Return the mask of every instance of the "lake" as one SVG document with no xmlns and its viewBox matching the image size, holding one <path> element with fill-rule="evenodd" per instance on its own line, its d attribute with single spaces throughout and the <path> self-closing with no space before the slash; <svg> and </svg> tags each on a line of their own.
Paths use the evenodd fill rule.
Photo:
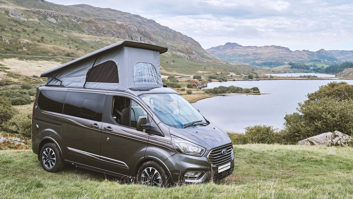
<svg viewBox="0 0 353 199">
<path fill-rule="evenodd" d="M 266 74 L 267 76 L 280 77 L 292 77 L 309 76 L 315 76 L 321 78 L 335 78 L 335 75 L 330 74 L 318 73 L 280 73 L 276 74 Z"/>
<path fill-rule="evenodd" d="M 353 84 L 353 80 L 262 80 L 260 81 L 245 81 L 217 82 L 209 83 L 207 88 L 212 88 L 220 86 L 230 86 L 232 85 L 244 88 L 258 87 L 263 95 L 252 95 L 238 94 L 227 96 L 218 96 L 202 100 L 192 104 L 206 117 L 206 118 L 215 124 L 220 128 L 226 131 L 230 132 L 245 133 L 245 127 L 257 125 L 269 125 L 281 130 L 284 126 L 284 115 L 295 112 L 299 102 L 302 102 L 307 99 L 307 94 L 314 92 L 319 89 L 319 87 L 333 81 L 339 82 L 344 81 Z"/>
</svg>

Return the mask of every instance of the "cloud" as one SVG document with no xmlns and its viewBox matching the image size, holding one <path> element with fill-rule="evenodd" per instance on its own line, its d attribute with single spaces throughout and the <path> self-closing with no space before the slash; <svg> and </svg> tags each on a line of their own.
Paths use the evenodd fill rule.
<svg viewBox="0 0 353 199">
<path fill-rule="evenodd" d="M 176 1 L 154 0 L 145 1 L 131 0 L 127 1 L 123 0 L 102 0 L 98 1 L 90 0 L 49 0 L 56 3 L 70 4 L 84 3 L 101 7 L 108 7 L 123 11 L 141 15 L 147 18 L 151 18 L 160 23 L 194 38 L 201 43 L 203 47 L 207 48 L 229 42 L 236 42 L 245 45 L 278 45 L 287 46 L 293 49 L 305 49 L 316 50 L 321 48 L 334 49 L 332 48 L 353 49 L 353 46 L 347 45 L 353 43 L 353 2 L 349 0 L 292 0 L 288 1 L 282 0 L 254 0 L 250 1 L 238 0 L 180 0 Z"/>
</svg>

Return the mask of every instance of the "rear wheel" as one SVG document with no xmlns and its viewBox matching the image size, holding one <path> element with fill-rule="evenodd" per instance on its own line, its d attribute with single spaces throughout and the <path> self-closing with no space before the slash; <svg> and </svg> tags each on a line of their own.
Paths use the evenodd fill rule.
<svg viewBox="0 0 353 199">
<path fill-rule="evenodd" d="M 168 186 L 168 177 L 164 169 L 157 163 L 153 161 L 149 161 L 142 164 L 137 174 L 137 183 L 150 186 L 164 187 Z"/>
<path fill-rule="evenodd" d="M 49 172 L 56 172 L 60 171 L 63 167 L 63 163 L 62 159 L 61 154 L 56 144 L 52 143 L 47 143 L 42 147 L 39 156 L 40 154 L 40 161 L 43 168 L 45 170 Z"/>
</svg>

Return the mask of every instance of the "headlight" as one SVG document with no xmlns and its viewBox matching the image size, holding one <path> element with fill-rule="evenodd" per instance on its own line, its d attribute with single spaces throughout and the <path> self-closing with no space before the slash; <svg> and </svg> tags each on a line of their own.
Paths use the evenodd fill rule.
<svg viewBox="0 0 353 199">
<path fill-rule="evenodd" d="M 203 147 L 197 145 L 183 139 L 176 137 L 172 136 L 173 142 L 177 150 L 185 154 L 190 155 L 197 156 L 201 156 L 204 154 L 205 150 Z"/>
</svg>

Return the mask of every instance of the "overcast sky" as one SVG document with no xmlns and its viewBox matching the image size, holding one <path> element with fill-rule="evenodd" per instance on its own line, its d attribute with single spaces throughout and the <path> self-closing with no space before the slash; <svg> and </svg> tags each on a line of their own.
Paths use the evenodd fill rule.
<svg viewBox="0 0 353 199">
<path fill-rule="evenodd" d="M 55 3 L 69 5 L 83 3 L 99 7 L 109 8 L 140 15 L 144 17 L 152 19 L 161 24 L 183 33 L 195 39 L 205 48 L 221 45 L 227 42 L 234 42 L 244 45 L 277 45 L 286 46 L 294 50 L 302 49 L 317 50 L 322 48 L 329 49 L 340 49 L 353 50 L 353 0 L 292 0 L 288 1 L 282 0 L 175 0 L 171 1 L 167 0 L 63 0 L 48 0 Z"/>
</svg>

